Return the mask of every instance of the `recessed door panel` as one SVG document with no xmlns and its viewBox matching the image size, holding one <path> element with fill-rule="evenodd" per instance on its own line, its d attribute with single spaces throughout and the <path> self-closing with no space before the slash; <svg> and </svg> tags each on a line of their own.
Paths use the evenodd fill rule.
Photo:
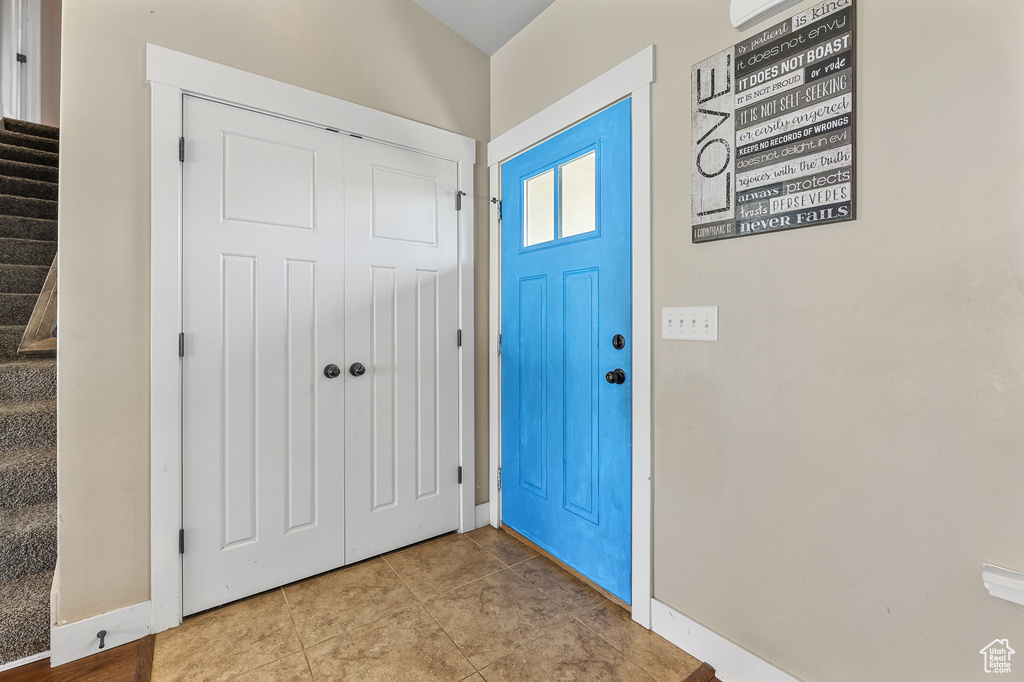
<svg viewBox="0 0 1024 682">
<path fill-rule="evenodd" d="M 319 373 L 316 366 L 317 351 L 316 344 L 316 262 L 288 259 L 285 272 L 287 289 L 285 362 L 287 390 L 286 420 L 288 495 L 287 505 L 289 512 L 288 531 L 300 528 L 316 522 L 318 481 L 317 458 L 317 381 Z"/>
</svg>

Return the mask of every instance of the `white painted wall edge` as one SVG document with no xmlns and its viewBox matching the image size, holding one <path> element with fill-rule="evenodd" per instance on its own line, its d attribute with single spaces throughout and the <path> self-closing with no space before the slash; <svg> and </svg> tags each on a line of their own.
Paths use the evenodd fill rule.
<svg viewBox="0 0 1024 682">
<path fill-rule="evenodd" d="M 796 678 L 753 653 L 691 619 L 656 599 L 652 599 L 652 630 L 699 660 L 707 663 L 715 668 L 717 678 L 725 682 L 801 682 Z"/>
<path fill-rule="evenodd" d="M 1024 605 L 1024 573 L 989 564 L 984 564 L 982 574 L 983 581 L 991 596 Z"/>
<path fill-rule="evenodd" d="M 493 166 L 587 117 L 654 81 L 654 45 L 646 48 L 490 142 L 488 146 L 488 166 Z"/>
<path fill-rule="evenodd" d="M 475 528 L 480 528 L 490 523 L 490 506 L 489 502 L 476 505 L 475 510 Z"/>
<path fill-rule="evenodd" d="M 146 601 L 112 611 L 79 621 L 52 627 L 50 635 L 51 643 L 51 667 L 56 667 L 100 652 L 97 633 L 102 630 L 106 631 L 104 650 L 119 646 L 142 638 L 151 633 L 151 601 Z"/>
<path fill-rule="evenodd" d="M 46 651 L 1 665 L 0 666 L 0 672 L 6 671 L 36 662 L 47 658 L 51 655 L 49 651 Z"/>
</svg>

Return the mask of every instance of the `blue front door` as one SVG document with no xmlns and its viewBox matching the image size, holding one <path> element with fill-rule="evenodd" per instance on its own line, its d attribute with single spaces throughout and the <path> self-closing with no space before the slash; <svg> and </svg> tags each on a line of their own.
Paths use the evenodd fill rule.
<svg viewBox="0 0 1024 682">
<path fill-rule="evenodd" d="M 502 522 L 627 603 L 631 597 L 631 143 L 630 100 L 622 101 L 502 165 Z"/>
</svg>

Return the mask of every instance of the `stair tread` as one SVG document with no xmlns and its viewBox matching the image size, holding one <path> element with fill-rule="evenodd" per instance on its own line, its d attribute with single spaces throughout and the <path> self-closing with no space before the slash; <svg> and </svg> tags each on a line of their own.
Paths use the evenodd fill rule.
<svg viewBox="0 0 1024 682">
<path fill-rule="evenodd" d="M 5 544 L 13 539 L 28 537 L 41 531 L 55 530 L 57 521 L 57 502 L 55 500 L 37 504 L 7 509 L 0 509 L 0 537 L 4 538 Z"/>
<path fill-rule="evenodd" d="M 9 160 L 26 162 L 55 167 L 59 167 L 59 154 L 47 151 L 22 147 L 15 145 L 7 144 L 0 140 L 0 158 Z"/>
<path fill-rule="evenodd" d="M 52 219 L 4 215 L 0 215 L 0 235 L 7 237 L 51 240 L 55 241 L 57 237 L 57 221 Z"/>
<path fill-rule="evenodd" d="M 50 199 L 43 199 L 6 194 L 0 194 L 0 213 L 11 216 L 51 219 L 56 219 L 58 212 L 58 201 Z"/>
<path fill-rule="evenodd" d="M 59 170 L 55 167 L 49 165 L 6 159 L 0 159 L 0 174 L 8 177 L 32 179 L 38 180 L 46 182 L 57 183 L 59 179 Z"/>
<path fill-rule="evenodd" d="M 4 614 L 4 618 L 0 618 L 0 666 L 48 650 L 50 645 L 49 635 L 50 623 L 50 595 L 54 574 L 52 570 L 27 574 L 15 579 L 0 582 L 0 613 Z"/>
<path fill-rule="evenodd" d="M 0 123 L 0 129 L 9 130 L 52 139 L 59 139 L 59 127 L 52 126 L 8 117 L 4 117 Z"/>
<path fill-rule="evenodd" d="M 0 130 L 0 142 L 11 145 L 55 153 L 59 153 L 59 140 L 24 133 L 10 130 Z"/>
<path fill-rule="evenodd" d="M 0 263 L 0 290 L 9 293 L 36 293 L 40 292 L 45 282 L 46 277 L 49 271 L 49 266 L 38 264 L 33 265 L 23 264 Z"/>
<path fill-rule="evenodd" d="M 0 403 L 0 416 L 9 415 L 20 415 L 36 413 L 56 413 L 56 399 L 45 399 L 43 400 L 22 401 L 6 403 Z"/>
<path fill-rule="evenodd" d="M 5 175 L 0 175 L 0 191 L 9 196 L 17 196 L 27 198 L 35 198 L 56 201 L 58 186 L 56 182 Z"/>
</svg>

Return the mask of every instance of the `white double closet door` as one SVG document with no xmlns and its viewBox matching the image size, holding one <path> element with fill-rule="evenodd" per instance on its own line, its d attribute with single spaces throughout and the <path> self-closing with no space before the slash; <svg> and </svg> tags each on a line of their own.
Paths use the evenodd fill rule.
<svg viewBox="0 0 1024 682">
<path fill-rule="evenodd" d="M 183 361 L 183 614 L 189 614 L 457 529 L 458 514 L 457 181 L 457 163 L 198 98 L 184 97 L 184 124 L 187 152 L 183 175 L 183 329 L 186 341 Z M 341 374 L 329 379 L 324 368 L 334 364 Z"/>
</svg>

